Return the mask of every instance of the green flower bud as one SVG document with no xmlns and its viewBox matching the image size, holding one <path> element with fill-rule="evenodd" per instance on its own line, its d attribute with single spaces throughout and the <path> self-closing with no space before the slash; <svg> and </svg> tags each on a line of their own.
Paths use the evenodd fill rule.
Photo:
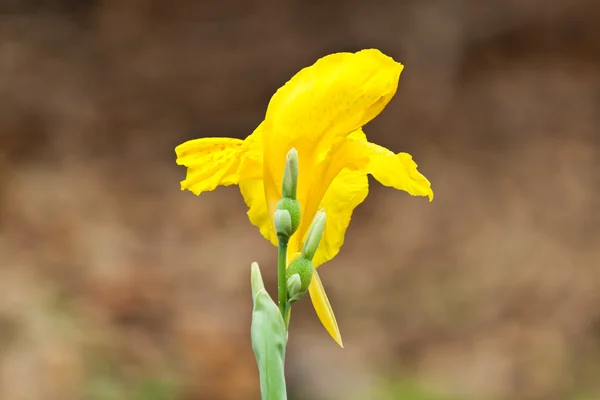
<svg viewBox="0 0 600 400">
<path fill-rule="evenodd" d="M 322 210 L 316 214 L 308 233 L 302 250 L 302 257 L 307 259 L 312 260 L 316 252 L 320 242 L 325 225 L 326 219 L 326 213 Z"/>
<path fill-rule="evenodd" d="M 288 294 L 291 301 L 296 301 L 307 291 L 312 279 L 314 267 L 311 261 L 304 258 L 300 257 L 293 260 L 289 265 L 286 271 L 286 278 L 288 282 Z M 295 279 L 296 274 L 300 280 L 300 287 L 293 292 L 290 291 L 290 285 L 295 285 L 295 283 L 290 281 Z"/>
<path fill-rule="evenodd" d="M 288 212 L 291 219 L 291 232 L 288 236 L 288 238 L 297 231 L 300 221 L 301 215 L 301 211 L 300 204 L 298 200 L 284 197 L 277 203 L 276 210 L 284 210 Z"/>
<path fill-rule="evenodd" d="M 289 238 L 292 234 L 292 220 L 290 214 L 287 210 L 283 209 L 276 209 L 274 216 L 274 223 L 277 235 L 281 235 Z"/>
<path fill-rule="evenodd" d="M 296 199 L 297 186 L 298 176 L 298 153 L 296 149 L 292 148 L 287 154 L 283 180 L 282 187 L 282 197 L 292 199 Z"/>
</svg>

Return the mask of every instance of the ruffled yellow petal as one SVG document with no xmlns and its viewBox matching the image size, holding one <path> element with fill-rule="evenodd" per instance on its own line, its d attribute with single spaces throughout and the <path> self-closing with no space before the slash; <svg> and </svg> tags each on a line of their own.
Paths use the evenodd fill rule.
<svg viewBox="0 0 600 400">
<path fill-rule="evenodd" d="M 241 155 L 244 150 L 242 140 L 229 138 L 203 138 L 188 141 L 176 147 L 177 164 L 187 167 L 186 179 L 181 182 L 181 190 L 187 189 L 198 195 L 203 192 L 215 190 L 216 186 L 237 184 L 239 180 L 239 167 L 241 163 Z"/>
<path fill-rule="evenodd" d="M 353 144 L 348 146 L 349 151 L 353 153 L 355 157 L 363 159 L 368 158 L 368 163 L 362 167 L 362 171 L 370 174 L 382 184 L 396 189 L 405 191 L 414 196 L 427 196 L 431 202 L 434 196 L 430 182 L 417 169 L 417 164 L 413 161 L 412 156 L 406 153 L 400 153 L 396 154 L 386 148 L 364 140 L 352 140 Z"/>
<path fill-rule="evenodd" d="M 205 138 L 190 140 L 176 147 L 177 164 L 187 167 L 186 179 L 180 183 L 182 190 L 188 189 L 198 196 L 201 192 L 214 190 L 219 185 L 227 186 L 251 179 L 262 179 L 263 171 L 263 125 L 261 124 L 244 140 L 229 138 Z"/>
<path fill-rule="evenodd" d="M 310 285 L 309 286 L 309 293 L 315 310 L 324 327 L 334 340 L 342 347 L 343 347 L 340 331 L 332 309 L 317 271 L 314 271 L 313 277 Z"/>
<path fill-rule="evenodd" d="M 337 53 L 322 58 L 312 65 L 300 71 L 273 96 L 269 104 L 265 120 L 264 148 L 267 155 L 264 166 L 265 189 L 270 212 L 274 212 L 274 207 L 279 196 L 285 157 L 290 148 L 294 147 L 298 150 L 300 175 L 298 187 L 300 201 L 306 200 L 308 191 L 313 187 L 312 181 L 316 178 L 314 169 L 318 163 L 322 161 L 333 145 L 368 122 L 380 113 L 394 95 L 403 66 L 377 50 L 370 49 L 354 53 Z"/>
</svg>

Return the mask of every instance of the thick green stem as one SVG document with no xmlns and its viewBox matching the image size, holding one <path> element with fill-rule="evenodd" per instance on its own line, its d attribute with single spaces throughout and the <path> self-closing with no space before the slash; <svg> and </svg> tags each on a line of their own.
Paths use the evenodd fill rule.
<svg viewBox="0 0 600 400">
<path fill-rule="evenodd" d="M 284 320 L 286 319 L 286 313 L 287 296 L 287 281 L 286 277 L 287 259 L 288 238 L 280 236 L 278 242 L 278 265 L 277 269 L 278 279 L 278 306 Z"/>
</svg>

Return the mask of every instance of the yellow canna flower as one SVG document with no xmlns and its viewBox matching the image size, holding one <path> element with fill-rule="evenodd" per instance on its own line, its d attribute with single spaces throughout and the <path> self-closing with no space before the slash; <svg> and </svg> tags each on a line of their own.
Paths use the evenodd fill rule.
<svg viewBox="0 0 600 400">
<path fill-rule="evenodd" d="M 262 235 L 277 246 L 277 238 L 272 219 L 277 203 L 281 197 L 281 185 L 287 152 L 293 147 L 298 150 L 299 170 L 297 196 L 302 208 L 301 225 L 289 241 L 288 260 L 301 250 L 303 240 L 317 211 L 324 208 L 328 218 L 321 242 L 313 261 L 315 268 L 333 258 L 339 251 L 353 211 L 368 195 L 368 173 L 384 185 L 405 191 L 414 196 L 428 196 L 431 202 L 433 195 L 429 181 L 417 171 L 417 166 L 410 155 L 405 153 L 396 154 L 385 148 L 367 141 L 361 128 L 379 114 L 395 94 L 403 66 L 377 50 L 369 49 L 353 53 L 337 53 L 323 57 L 311 66 L 304 68 L 275 93 L 268 106 L 265 118 L 255 131 L 244 140 L 228 138 L 204 138 L 187 141 L 176 148 L 177 164 L 187 166 L 187 175 L 181 186 L 197 195 L 221 185 L 238 184 L 249 210 L 248 215 L 251 222 L 259 228 Z M 337 323 L 319 276 L 315 270 L 309 291 L 316 312 L 328 332 L 341 347 L 342 343 Z"/>
</svg>

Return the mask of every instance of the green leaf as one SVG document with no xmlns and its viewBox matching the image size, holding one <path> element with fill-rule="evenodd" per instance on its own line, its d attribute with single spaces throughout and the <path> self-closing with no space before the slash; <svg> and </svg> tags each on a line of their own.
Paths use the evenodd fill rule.
<svg viewBox="0 0 600 400">
<path fill-rule="evenodd" d="M 279 309 L 265 290 L 258 264 L 252 263 L 251 282 L 254 306 L 252 316 L 251 336 L 253 349 L 259 370 L 261 392 L 263 400 L 287 400 L 285 377 L 284 372 L 285 350 L 287 339 L 287 330 Z"/>
</svg>

